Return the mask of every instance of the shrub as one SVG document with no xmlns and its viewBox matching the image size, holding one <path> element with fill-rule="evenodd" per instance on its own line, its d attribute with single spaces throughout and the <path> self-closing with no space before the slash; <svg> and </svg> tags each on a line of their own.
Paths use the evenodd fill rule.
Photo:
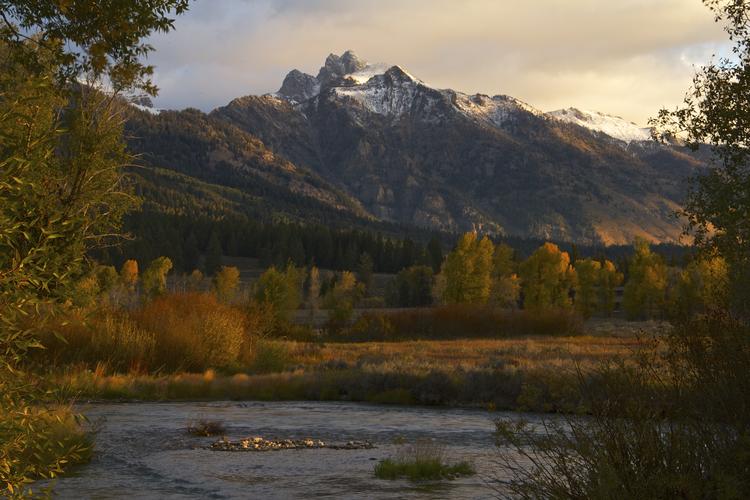
<svg viewBox="0 0 750 500">
<path fill-rule="evenodd" d="M 435 308 L 403 311 L 387 313 L 371 313 L 363 315 L 352 328 L 336 337 L 356 341 L 423 339 L 490 338 L 537 335 L 568 336 L 583 334 L 583 324 L 580 316 L 571 310 L 555 309 L 541 311 L 505 310 L 484 306 L 462 305 L 448 305 Z"/>
<path fill-rule="evenodd" d="M 246 340 L 245 331 L 245 316 L 241 311 L 220 302 L 213 294 L 187 293 L 160 297 L 145 306 L 135 314 L 136 321 L 144 328 L 154 333 L 156 340 L 156 362 L 168 369 L 203 370 L 207 368 L 225 367 L 236 361 Z"/>
<path fill-rule="evenodd" d="M 115 369 L 122 370 L 137 370 L 141 368 L 147 368 L 153 364 L 156 346 L 156 340 L 154 334 L 141 328 L 128 317 L 123 315 L 107 315 L 102 321 L 94 323 L 91 327 L 94 331 L 91 339 L 89 359 L 105 362 Z"/>
<path fill-rule="evenodd" d="M 664 348 L 650 350 L 635 364 L 618 363 L 603 367 L 587 380 L 581 380 L 577 389 L 592 414 L 587 419 L 573 418 L 544 423 L 544 432 L 521 423 L 499 421 L 497 427 L 499 444 L 510 446 L 514 451 L 500 454 L 501 468 L 514 478 L 506 484 L 510 493 L 521 498 L 746 498 L 750 492 L 750 384 L 750 326 L 723 313 L 716 313 L 677 324 L 666 339 Z"/>
<path fill-rule="evenodd" d="M 261 339 L 254 344 L 254 358 L 249 370 L 254 373 L 272 373 L 284 371 L 285 368 L 290 361 L 291 357 L 287 348 L 283 343 Z"/>
</svg>

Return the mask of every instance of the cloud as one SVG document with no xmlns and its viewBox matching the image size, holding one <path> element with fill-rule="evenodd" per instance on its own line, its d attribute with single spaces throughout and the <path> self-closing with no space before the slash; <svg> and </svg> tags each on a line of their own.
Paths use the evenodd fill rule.
<svg viewBox="0 0 750 500">
<path fill-rule="evenodd" d="M 208 110 L 238 96 L 276 91 L 288 70 L 295 68 L 315 74 L 328 53 L 354 49 L 365 59 L 400 64 L 420 78 L 436 86 L 471 92 L 510 94 L 544 110 L 570 106 L 597 109 L 643 123 L 660 107 L 677 105 L 688 86 L 696 64 L 709 60 L 712 53 L 726 51 L 726 38 L 700 0 L 526 0 L 356 0 L 197 0 L 189 13 L 176 21 L 176 31 L 151 39 L 157 51 L 149 60 L 157 66 L 156 82 L 162 89 L 156 105 L 170 108 L 197 107 Z"/>
</svg>

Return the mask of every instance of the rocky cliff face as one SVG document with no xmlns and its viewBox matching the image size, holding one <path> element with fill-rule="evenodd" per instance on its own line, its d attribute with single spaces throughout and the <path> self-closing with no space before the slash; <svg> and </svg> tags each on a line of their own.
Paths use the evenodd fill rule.
<svg viewBox="0 0 750 500">
<path fill-rule="evenodd" d="M 454 90 L 433 88 L 398 66 L 366 63 L 350 51 L 340 56 L 330 55 L 316 77 L 292 70 L 276 94 L 239 98 L 211 113 L 213 119 L 228 122 L 263 142 L 267 148 L 301 168 L 312 171 L 360 203 L 367 212 L 380 219 L 448 231 L 461 231 L 476 228 L 491 233 L 607 244 L 628 243 L 637 235 L 657 241 L 676 241 L 682 226 L 673 216 L 685 194 L 685 180 L 703 167 L 698 160 L 680 151 L 651 142 L 648 131 L 615 117 L 572 109 L 547 114 L 509 96 L 468 95 Z"/>
</svg>

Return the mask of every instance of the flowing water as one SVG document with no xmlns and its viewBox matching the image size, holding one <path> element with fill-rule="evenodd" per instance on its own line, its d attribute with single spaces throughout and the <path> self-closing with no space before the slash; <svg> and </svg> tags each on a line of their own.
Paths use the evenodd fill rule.
<svg viewBox="0 0 750 500">
<path fill-rule="evenodd" d="M 492 498 L 498 496 L 495 463 L 498 451 L 493 442 L 494 420 L 502 416 L 521 419 L 522 415 L 458 409 L 386 406 L 351 403 L 265 402 L 224 402 L 220 403 L 148 403 L 92 404 L 81 409 L 99 429 L 96 440 L 96 454 L 92 461 L 56 483 L 55 496 L 61 498 L 248 498 L 271 499 L 302 498 Z M 449 481 L 415 483 L 405 480 L 390 481 L 374 478 L 373 469 L 377 461 L 397 453 L 399 441 L 413 442 L 428 439 L 444 445 L 449 461 L 467 460 L 474 464 L 478 475 Z M 188 423 L 200 419 L 218 420 L 225 424 L 227 437 L 232 440 L 250 436 L 261 436 L 268 439 L 311 438 L 333 443 L 369 439 L 377 448 L 360 450 L 310 449 L 261 452 L 224 452 L 205 449 L 218 438 L 198 438 L 187 435 L 185 430 Z M 535 416 L 523 415 L 526 420 L 535 420 Z"/>
</svg>

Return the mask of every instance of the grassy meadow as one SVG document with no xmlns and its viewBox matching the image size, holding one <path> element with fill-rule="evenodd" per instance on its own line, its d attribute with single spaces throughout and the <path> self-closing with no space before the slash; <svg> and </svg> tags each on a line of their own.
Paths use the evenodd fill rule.
<svg viewBox="0 0 750 500">
<path fill-rule="evenodd" d="M 254 342 L 245 365 L 223 370 L 152 372 L 139 369 L 117 370 L 103 361 L 90 368 L 82 364 L 70 364 L 51 373 L 49 379 L 72 395 L 84 399 L 145 400 L 312 400 L 361 401 L 377 403 L 479 406 L 488 408 L 556 412 L 574 412 L 585 411 L 577 386 L 579 373 L 591 373 L 604 363 L 630 359 L 642 345 L 636 333 L 658 331 L 659 323 L 623 324 L 607 321 L 594 321 L 586 325 L 589 332 L 578 336 L 531 336 L 523 338 L 441 340 L 417 340 L 378 342 L 310 342 L 264 339 Z"/>
</svg>

